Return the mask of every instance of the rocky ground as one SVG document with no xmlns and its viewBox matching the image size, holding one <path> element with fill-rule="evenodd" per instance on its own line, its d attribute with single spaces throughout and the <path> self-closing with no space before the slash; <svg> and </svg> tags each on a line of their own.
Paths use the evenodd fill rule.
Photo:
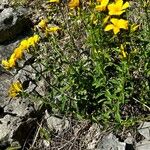
<svg viewBox="0 0 150 150">
<path fill-rule="evenodd" d="M 139 128 L 135 129 L 135 132 L 121 133 L 126 134 L 125 138 L 123 135 L 113 133 L 111 128 L 103 132 L 101 125 L 97 124 L 92 124 L 88 121 L 77 121 L 71 118 L 72 117 L 65 118 L 61 116 L 56 116 L 49 114 L 46 108 L 38 108 L 38 104 L 35 103 L 28 99 L 23 99 L 11 100 L 7 94 L 7 90 L 14 77 L 13 77 L 11 73 L 5 70 L 0 65 L 0 150 L 3 150 L 9 147 L 15 147 L 19 149 L 25 149 L 54 150 L 79 150 L 81 149 L 94 150 L 150 150 L 150 122 L 146 122 L 142 124 Z M 32 15 L 33 19 L 31 19 L 31 10 L 21 7 L 14 8 L 10 6 L 10 4 L 5 1 L 0 3 L 0 62 L 3 58 L 7 58 L 12 52 L 14 48 L 15 48 L 19 41 L 31 34 L 32 34 L 31 30 L 32 26 L 36 21 L 41 14 L 34 17 L 34 12 Z M 22 70 L 16 74 L 16 78 L 19 76 L 23 76 L 23 72 Z M 28 29 L 26 33 L 24 29 Z"/>
</svg>

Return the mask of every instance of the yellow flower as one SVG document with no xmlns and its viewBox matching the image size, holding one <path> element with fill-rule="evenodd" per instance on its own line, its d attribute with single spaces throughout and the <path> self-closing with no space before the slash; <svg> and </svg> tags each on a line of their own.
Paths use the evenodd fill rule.
<svg viewBox="0 0 150 150">
<path fill-rule="evenodd" d="M 27 39 L 28 45 L 28 47 L 33 46 L 34 48 L 35 44 L 33 38 L 34 37 L 31 37 Z"/>
<path fill-rule="evenodd" d="M 71 9 L 75 9 L 73 8 L 79 7 L 80 2 L 78 1 L 80 0 L 71 0 L 68 5 L 70 8 Z"/>
<path fill-rule="evenodd" d="M 101 5 L 96 5 L 95 9 L 98 11 L 105 11 L 109 2 L 109 0 L 96 0 L 101 3 L 99 4 Z"/>
<path fill-rule="evenodd" d="M 45 29 L 47 26 L 48 20 L 47 19 L 43 19 L 39 22 L 38 26 L 42 29 Z"/>
<path fill-rule="evenodd" d="M 9 60 L 4 60 L 3 58 L 2 63 L 3 67 L 8 70 L 14 67 L 15 67 L 16 63 L 16 57 L 15 59 L 14 54 L 12 54 Z"/>
<path fill-rule="evenodd" d="M 32 46 L 35 47 L 35 45 L 39 42 L 40 38 L 39 35 L 34 35 L 34 36 L 27 39 L 28 47 Z"/>
<path fill-rule="evenodd" d="M 52 27 L 46 28 L 46 32 L 45 30 L 46 34 L 51 33 L 57 32 L 57 31 L 61 29 L 61 28 L 58 27 L 58 26 L 54 26 Z"/>
<path fill-rule="evenodd" d="M 122 56 L 121 54 L 121 56 L 122 58 L 126 58 L 127 56 L 126 52 L 125 52 L 123 44 L 121 44 L 120 48 Z"/>
<path fill-rule="evenodd" d="M 108 5 L 109 15 L 121 15 L 124 11 L 125 13 L 125 9 L 126 9 L 130 6 L 129 3 L 130 2 L 125 2 L 127 3 L 123 4 L 123 0 L 117 0 L 113 3 Z"/>
<path fill-rule="evenodd" d="M 16 63 L 16 59 L 15 54 L 12 54 L 8 61 L 9 63 L 10 68 L 11 68 L 15 67 Z"/>
<path fill-rule="evenodd" d="M 22 46 L 20 46 L 15 49 L 13 54 L 16 56 L 13 56 L 17 59 L 21 59 L 23 55 L 23 52 L 24 50 Z"/>
<path fill-rule="evenodd" d="M 118 34 L 116 33 L 120 32 L 120 29 L 124 29 L 127 30 L 128 28 L 128 21 L 123 19 L 119 19 L 113 18 L 110 20 L 112 23 L 113 24 L 108 24 L 105 28 L 104 30 L 106 31 L 113 30 L 114 34 Z"/>
<path fill-rule="evenodd" d="M 48 0 L 49 2 L 54 3 L 59 3 L 61 1 L 57 0 Z"/>
<path fill-rule="evenodd" d="M 14 97 L 18 96 L 19 93 L 23 90 L 22 85 L 19 81 L 12 83 L 8 91 L 8 95 L 13 98 Z"/>
<path fill-rule="evenodd" d="M 20 48 L 21 46 L 23 50 L 24 48 L 24 50 L 29 48 L 28 41 L 29 40 L 24 39 L 26 40 L 22 40 L 20 44 Z"/>
<path fill-rule="evenodd" d="M 33 36 L 33 39 L 35 43 L 38 43 L 40 39 L 39 34 L 38 36 L 37 34 Z"/>
<path fill-rule="evenodd" d="M 8 70 L 9 68 L 10 70 L 9 62 L 8 61 L 3 59 L 2 62 L 3 67 Z"/>
</svg>

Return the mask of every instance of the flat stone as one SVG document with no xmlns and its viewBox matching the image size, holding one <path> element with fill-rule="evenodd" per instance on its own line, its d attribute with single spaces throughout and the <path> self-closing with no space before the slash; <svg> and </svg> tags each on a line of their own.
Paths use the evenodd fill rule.
<svg viewBox="0 0 150 150">
<path fill-rule="evenodd" d="M 136 150 L 149 150 L 150 148 L 150 141 L 146 140 L 144 140 L 136 144 Z"/>
<path fill-rule="evenodd" d="M 138 132 L 142 135 L 148 140 L 150 140 L 150 122 L 146 122 L 142 123 L 138 129 Z"/>
<path fill-rule="evenodd" d="M 116 139 L 116 136 L 111 133 L 107 136 L 106 136 L 101 140 L 100 141 L 98 144 L 97 149 L 95 150 L 125 150 L 126 146 L 126 143 L 122 142 L 119 142 L 117 137 Z"/>
</svg>

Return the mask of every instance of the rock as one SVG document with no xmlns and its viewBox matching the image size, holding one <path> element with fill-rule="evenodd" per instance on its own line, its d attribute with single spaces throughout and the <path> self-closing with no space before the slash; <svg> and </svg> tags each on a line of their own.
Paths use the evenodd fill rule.
<svg viewBox="0 0 150 150">
<path fill-rule="evenodd" d="M 46 110 L 46 116 L 45 117 L 47 124 L 48 127 L 50 131 L 54 131 L 53 130 L 60 133 L 64 130 L 68 128 L 69 128 L 69 121 L 66 119 L 61 119 L 57 117 L 53 116 L 50 116 Z"/>
<path fill-rule="evenodd" d="M 23 31 L 27 31 L 26 30 L 31 28 L 31 23 L 32 25 L 31 21 L 28 16 L 27 11 L 25 8 L 20 7 L 19 6 L 16 10 L 10 7 L 8 8 L 1 8 L 0 17 L 0 43 L 2 43 L 13 39 L 18 35 L 22 33 Z"/>
<path fill-rule="evenodd" d="M 134 139 L 132 135 L 129 133 L 127 137 L 124 142 L 131 145 L 134 143 Z"/>
<path fill-rule="evenodd" d="M 141 124 L 138 129 L 138 132 L 142 135 L 148 140 L 150 140 L 150 122 L 145 122 Z"/>
<path fill-rule="evenodd" d="M 22 121 L 21 121 L 23 117 L 27 116 L 32 112 L 34 111 L 32 106 L 29 105 L 29 101 L 25 100 L 21 100 L 21 102 L 18 98 L 17 100 L 13 100 L 9 102 L 10 101 L 6 101 L 3 105 L 6 105 L 5 107 L 3 106 L 4 108 L 3 112 L 1 112 L 0 125 L 0 141 L 3 141 L 1 140 L 6 139 L 7 141 L 11 141 L 12 139 L 13 134 L 16 132 L 22 123 Z"/>
<path fill-rule="evenodd" d="M 49 148 L 50 146 L 50 142 L 48 140 L 44 140 L 42 141 L 44 146 L 44 147 Z"/>
<path fill-rule="evenodd" d="M 150 149 L 150 122 L 145 122 L 143 123 L 139 126 L 138 131 L 141 135 L 143 135 L 145 139 L 144 140 L 139 142 L 139 143 L 136 144 L 136 150 L 146 150 Z"/>
<path fill-rule="evenodd" d="M 8 5 L 8 0 L 1 0 L 0 3 L 0 4 L 4 4 L 7 3 Z"/>
<path fill-rule="evenodd" d="M 136 150 L 149 150 L 150 148 L 150 141 L 146 140 L 142 140 L 144 141 L 140 141 L 140 142 L 136 144 Z"/>
<path fill-rule="evenodd" d="M 126 143 L 122 142 L 119 142 L 117 138 L 111 133 L 107 136 L 106 136 L 101 140 L 100 141 L 97 146 L 97 149 L 95 150 L 125 150 L 126 146 Z"/>
<path fill-rule="evenodd" d="M 133 137 L 129 132 L 127 136 L 127 137 L 124 141 L 126 144 L 126 149 L 129 150 L 135 150 L 133 146 L 134 144 L 135 139 Z"/>
</svg>

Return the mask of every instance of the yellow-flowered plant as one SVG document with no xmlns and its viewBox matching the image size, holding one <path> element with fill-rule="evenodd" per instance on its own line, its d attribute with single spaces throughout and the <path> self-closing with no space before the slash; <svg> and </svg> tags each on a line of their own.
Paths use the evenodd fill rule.
<svg viewBox="0 0 150 150">
<path fill-rule="evenodd" d="M 40 27 L 41 29 L 45 29 L 47 27 L 48 21 L 47 19 L 43 19 L 39 22 L 38 27 Z"/>
<path fill-rule="evenodd" d="M 13 98 L 19 95 L 19 93 L 23 90 L 22 83 L 21 85 L 20 81 L 17 81 L 13 83 L 10 85 L 10 87 L 8 91 L 8 95 Z"/>
<path fill-rule="evenodd" d="M 60 28 L 57 26 L 53 26 L 51 27 L 47 27 L 45 31 L 46 35 L 47 34 L 56 32 L 61 29 L 62 28 Z"/>
<path fill-rule="evenodd" d="M 104 30 L 106 31 L 113 30 L 113 31 L 115 35 L 119 32 L 120 32 L 120 29 L 124 29 L 127 30 L 128 28 L 128 21 L 123 19 L 112 18 L 111 20 L 110 20 L 112 24 L 108 24 L 105 28 Z"/>
<path fill-rule="evenodd" d="M 14 68 L 16 65 L 17 60 L 22 59 L 24 51 L 28 51 L 29 47 L 33 46 L 34 48 L 35 46 L 39 41 L 40 39 L 39 34 L 38 36 L 37 34 L 27 39 L 22 41 L 20 44 L 14 51 L 8 60 L 4 60 L 4 58 L 1 63 L 2 63 L 3 67 L 8 70 Z"/>
<path fill-rule="evenodd" d="M 73 8 L 79 7 L 80 3 L 80 1 L 78 0 L 71 0 L 68 5 L 70 9 L 75 9 Z"/>
<path fill-rule="evenodd" d="M 16 59 L 14 57 L 10 57 L 10 59 L 8 60 L 3 59 L 2 62 L 3 67 L 8 70 L 14 67 L 15 67 L 16 63 Z"/>
<path fill-rule="evenodd" d="M 21 46 L 20 46 L 15 49 L 13 55 L 14 53 L 14 58 L 17 59 L 22 59 L 24 50 L 25 49 Z"/>
<path fill-rule="evenodd" d="M 26 39 L 25 39 L 21 41 L 20 46 L 20 48 L 21 46 L 23 50 L 24 48 L 24 50 L 29 48 L 28 40 Z"/>
<path fill-rule="evenodd" d="M 38 27 L 44 31 L 46 35 L 51 34 L 49 33 L 54 33 L 61 29 L 60 27 L 56 26 L 49 26 L 48 23 L 48 19 L 44 19 L 40 21 L 38 25 Z M 31 39 L 30 38 L 30 40 L 31 40 Z"/>
<path fill-rule="evenodd" d="M 27 41 L 28 47 L 32 46 L 35 47 L 37 43 L 38 43 L 40 39 L 39 35 L 35 34 L 37 35 L 34 35 L 34 36 L 27 39 Z"/>
<path fill-rule="evenodd" d="M 123 5 L 123 0 L 117 0 L 111 4 L 108 5 L 109 15 L 120 15 L 125 12 L 125 8 L 126 9 L 130 6 L 128 1 L 127 3 L 126 1 Z"/>
<path fill-rule="evenodd" d="M 96 5 L 95 9 L 98 11 L 105 11 L 109 2 L 109 0 L 97 0 L 97 2 L 100 2 L 100 5 Z"/>
</svg>

